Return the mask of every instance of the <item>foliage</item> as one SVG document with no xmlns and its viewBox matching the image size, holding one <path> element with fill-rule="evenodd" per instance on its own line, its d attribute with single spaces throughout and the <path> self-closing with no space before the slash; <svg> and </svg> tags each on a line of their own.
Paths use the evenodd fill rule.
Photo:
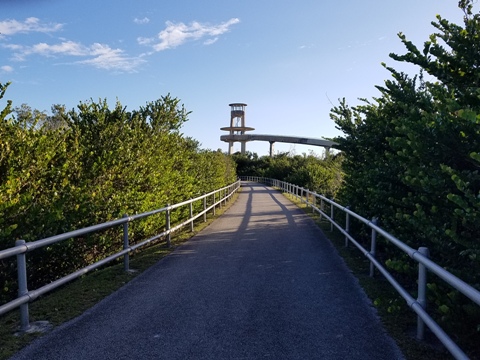
<svg viewBox="0 0 480 360">
<path fill-rule="evenodd" d="M 106 100 L 81 102 L 76 108 L 68 111 L 61 105 L 54 105 L 50 116 L 32 109 L 25 104 L 13 110 L 10 100 L 0 115 L 0 249 L 12 247 L 16 239 L 32 241 L 121 217 L 124 213 L 133 214 L 156 209 L 206 193 L 236 180 L 235 166 L 232 160 L 222 153 L 200 149 L 198 142 L 182 135 L 179 131 L 189 114 L 177 99 L 168 95 L 129 113 L 119 101 L 110 109 Z M 29 287 L 35 288 L 106 256 L 120 249 L 121 229 L 112 229 L 102 233 L 74 239 L 30 253 L 27 260 L 37 270 L 29 275 Z M 163 216 L 149 218 L 131 226 L 130 235 L 133 242 L 158 233 L 165 225 Z M 0 262 L 0 275 L 7 280 L 0 293 L 2 299 L 15 291 L 15 261 Z M 3 97 L 9 84 L 0 85 L 0 96 Z M 173 212 L 172 223 L 182 214 Z"/>
<path fill-rule="evenodd" d="M 420 69 L 419 75 L 412 77 L 385 65 L 393 77 L 378 88 L 380 96 L 355 107 L 349 107 L 343 99 L 332 111 L 331 117 L 345 136 L 336 139 L 344 153 L 345 186 L 339 196 L 365 216 L 379 216 L 382 226 L 413 247 L 427 246 L 436 262 L 480 289 L 480 110 L 480 15 L 472 13 L 472 2 L 467 0 L 458 4 L 464 12 L 464 26 L 458 26 L 439 16 L 432 24 L 437 31 L 426 41 L 421 51 L 402 34 L 398 35 L 408 51 L 405 55 L 389 54 L 393 59 L 417 65 Z M 457 306 L 453 311 L 451 291 L 445 288 L 443 292 L 433 292 L 431 300 L 436 306 L 441 321 L 446 324 L 455 320 L 457 324 L 463 323 L 480 323 L 480 313 L 465 312 L 469 302 L 455 295 Z"/>
<path fill-rule="evenodd" d="M 312 191 L 331 197 L 335 197 L 342 184 L 342 176 L 341 165 L 343 157 L 341 154 L 335 155 L 327 154 L 325 158 L 320 158 L 312 154 L 308 155 L 304 154 L 291 156 L 287 153 L 279 154 L 273 157 L 265 156 L 259 158 L 256 153 L 249 153 L 245 154 L 235 154 L 233 157 L 237 165 L 237 171 L 239 176 L 245 175 L 267 177 L 286 181 L 307 188 Z"/>
</svg>

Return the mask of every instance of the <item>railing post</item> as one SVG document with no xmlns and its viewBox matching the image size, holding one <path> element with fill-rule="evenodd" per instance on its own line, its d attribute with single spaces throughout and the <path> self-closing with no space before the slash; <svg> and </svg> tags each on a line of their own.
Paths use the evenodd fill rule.
<svg viewBox="0 0 480 360">
<path fill-rule="evenodd" d="M 166 217 L 166 231 L 168 232 L 167 237 L 167 247 L 170 247 L 171 245 L 171 235 L 169 231 L 170 229 L 170 204 L 167 204 Z"/>
<path fill-rule="evenodd" d="M 193 206 L 192 199 L 190 199 L 189 210 L 190 214 L 191 224 L 190 228 L 191 232 L 194 232 L 194 228 L 193 213 Z"/>
<path fill-rule="evenodd" d="M 20 297 L 28 294 L 27 278 L 26 259 L 26 252 L 17 255 L 17 266 L 18 288 L 18 297 Z M 29 318 L 29 310 L 28 303 L 20 305 L 20 310 L 21 324 L 20 331 L 25 332 L 30 329 Z M 23 240 L 18 240 L 15 242 L 15 246 L 24 246 L 26 242 Z"/>
<path fill-rule="evenodd" d="M 216 194 L 214 191 L 213 196 L 213 213 L 214 217 L 216 213 L 216 208 L 215 204 L 216 198 Z"/>
<path fill-rule="evenodd" d="M 207 209 L 206 198 L 205 194 L 204 193 L 203 204 L 204 213 L 203 218 L 205 223 L 207 220 L 206 207 Z"/>
<path fill-rule="evenodd" d="M 346 221 L 345 230 L 348 235 L 350 231 L 350 216 L 348 212 L 346 212 Z M 345 247 L 348 247 L 349 243 L 349 240 L 347 236 L 345 236 Z M 351 208 L 348 206 L 345 208 L 348 210 Z"/>
<path fill-rule="evenodd" d="M 321 210 L 320 215 L 319 221 L 320 220 L 321 222 L 322 218 L 322 211 L 323 213 L 325 209 L 324 208 L 324 202 L 323 197 L 321 197 L 320 210 Z"/>
<path fill-rule="evenodd" d="M 128 225 L 128 221 L 123 224 L 123 248 L 124 250 L 129 248 L 129 244 Z M 129 252 L 127 252 L 124 256 L 124 271 L 128 272 L 129 270 Z M 128 217 L 127 213 L 122 216 L 124 218 L 128 218 Z"/>
<path fill-rule="evenodd" d="M 418 276 L 418 296 L 417 301 L 422 307 L 425 311 L 427 305 L 426 296 L 427 274 L 427 269 L 423 264 L 419 263 Z M 425 325 L 423 320 L 417 315 L 417 340 L 424 340 L 424 335 Z M 420 247 L 418 250 L 421 254 L 428 258 L 429 256 L 429 252 L 428 248 L 424 247 Z"/>
<path fill-rule="evenodd" d="M 375 259 L 376 253 L 376 242 L 377 234 L 376 230 L 372 228 L 371 237 L 371 248 L 370 253 Z M 375 273 L 375 267 L 372 261 L 370 263 L 370 277 L 374 277 Z M 372 217 L 372 224 L 377 225 L 378 223 L 378 219 L 374 217 L 373 219 Z"/>
<path fill-rule="evenodd" d="M 330 218 L 331 218 L 330 231 L 333 232 L 333 229 L 334 225 L 333 227 L 334 217 L 334 206 L 332 202 L 333 202 L 333 199 L 329 199 L 331 200 L 330 205 L 330 213 L 331 211 Z"/>
</svg>

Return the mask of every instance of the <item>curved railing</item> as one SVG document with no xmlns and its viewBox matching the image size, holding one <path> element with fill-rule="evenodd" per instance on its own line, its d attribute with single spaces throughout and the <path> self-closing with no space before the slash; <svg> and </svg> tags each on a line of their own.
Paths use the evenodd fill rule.
<svg viewBox="0 0 480 360">
<path fill-rule="evenodd" d="M 370 261 L 370 276 L 374 276 L 374 270 L 377 269 L 404 299 L 410 308 L 418 315 L 417 328 L 417 338 L 421 340 L 424 338 L 424 326 L 426 325 L 438 338 L 456 359 L 468 359 L 467 356 L 426 311 L 427 270 L 433 273 L 452 287 L 480 306 L 480 291 L 468 284 L 428 258 L 428 249 L 424 247 L 417 249 L 412 248 L 377 225 L 376 219 L 369 220 L 357 214 L 346 207 L 326 197 L 299 186 L 275 179 L 259 177 L 245 176 L 242 180 L 262 183 L 279 189 L 296 197 L 330 222 L 332 231 L 335 226 L 345 237 L 345 246 L 352 242 Z M 408 292 L 376 258 L 376 241 L 377 235 L 381 235 L 386 240 L 401 250 L 418 263 L 418 295 L 417 300 Z M 370 251 L 365 248 L 349 234 L 351 217 L 356 219 L 371 229 L 371 238 Z M 335 209 L 342 211 L 345 215 L 345 228 L 335 220 Z M 328 206 L 330 211 L 325 211 Z"/>
<path fill-rule="evenodd" d="M 172 205 L 168 205 L 162 208 L 147 212 L 130 216 L 124 214 L 122 218 L 39 240 L 27 243 L 23 240 L 17 240 L 14 247 L 0 251 L 0 260 L 15 256 L 17 256 L 18 298 L 0 306 L 0 316 L 20 306 L 21 324 L 20 332 L 27 332 L 30 328 L 28 303 L 45 294 L 87 273 L 123 256 L 124 270 L 129 271 L 129 253 L 155 241 L 164 239 L 167 246 L 170 246 L 171 234 L 189 224 L 192 232 L 194 228 L 194 221 L 203 215 L 205 222 L 207 213 L 212 210 L 214 215 L 216 207 L 221 207 L 240 187 L 240 180 L 227 186 L 196 198 Z M 62 241 L 118 226 L 123 226 L 123 249 L 116 253 L 39 288 L 34 290 L 28 290 L 26 257 L 28 253 L 37 249 L 56 244 Z M 128 224 L 131 222 L 160 213 L 165 213 L 166 219 L 166 230 L 150 238 L 133 245 L 129 245 Z M 172 227 L 170 223 L 170 217 L 171 211 L 184 206 L 189 206 L 189 216 L 180 223 Z M 198 201 L 203 201 L 203 210 L 194 215 L 193 204 Z M 207 206 L 207 200 L 212 197 L 211 205 Z"/>
</svg>

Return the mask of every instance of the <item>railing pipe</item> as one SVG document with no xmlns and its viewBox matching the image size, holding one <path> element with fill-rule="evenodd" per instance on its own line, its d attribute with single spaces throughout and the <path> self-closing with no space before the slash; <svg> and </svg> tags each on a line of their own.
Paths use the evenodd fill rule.
<svg viewBox="0 0 480 360">
<path fill-rule="evenodd" d="M 171 246 L 171 233 L 176 230 L 190 223 L 206 213 L 210 208 L 215 207 L 215 203 L 210 207 L 206 208 L 206 200 L 209 196 L 224 192 L 225 198 L 219 201 L 225 200 L 225 205 L 227 200 L 232 194 L 232 189 L 238 190 L 240 186 L 240 180 L 235 183 L 227 186 L 219 190 L 218 189 L 197 198 L 189 200 L 162 208 L 132 216 L 124 215 L 119 219 L 91 226 L 28 243 L 23 240 L 18 240 L 14 247 L 0 251 L 0 260 L 8 257 L 17 256 L 17 272 L 18 294 L 17 298 L 7 303 L 0 306 L 0 316 L 16 308 L 20 307 L 21 319 L 21 330 L 25 331 L 31 328 L 29 321 L 28 307 L 28 303 L 36 298 L 65 284 L 83 275 L 92 270 L 100 267 L 120 257 L 124 257 L 124 269 L 129 270 L 129 253 L 147 244 L 160 238 L 167 238 L 167 246 Z M 123 225 L 123 250 L 116 253 L 52 282 L 38 289 L 32 291 L 28 291 L 27 280 L 26 253 L 42 247 L 51 245 L 57 242 L 114 227 L 119 225 Z M 129 244 L 128 231 L 128 222 L 147 217 L 161 212 L 166 212 L 166 231 L 133 246 Z M 190 218 L 178 225 L 172 228 L 170 223 L 171 219 L 171 211 L 176 208 L 188 204 L 193 206 L 193 202 L 202 199 L 204 200 L 204 211 L 194 216 L 192 212 Z"/>
<path fill-rule="evenodd" d="M 170 204 L 167 204 L 166 211 L 166 225 L 167 237 L 166 244 L 167 242 L 167 247 L 171 247 L 171 239 L 170 224 L 170 220 L 171 216 L 170 211 Z"/>
<path fill-rule="evenodd" d="M 319 219 L 321 222 L 322 218 L 322 212 L 324 212 L 324 203 L 323 196 L 321 196 L 320 199 L 320 210 L 321 210 L 319 214 Z"/>
<path fill-rule="evenodd" d="M 331 232 L 335 226 L 341 233 L 345 235 L 346 239 L 357 247 L 370 262 L 370 275 L 373 276 L 375 267 L 405 300 L 410 308 L 418 315 L 419 323 L 417 327 L 417 337 L 422 338 L 423 324 L 429 327 L 431 330 L 448 350 L 456 359 L 469 359 L 466 355 L 431 317 L 426 311 L 426 274 L 428 270 L 436 275 L 480 306 L 480 292 L 471 286 L 447 271 L 443 268 L 429 259 L 423 248 L 416 250 L 410 247 L 378 226 L 376 217 L 370 221 L 355 213 L 348 208 L 334 202 L 333 199 L 329 199 L 322 195 L 319 196 L 321 202 L 320 209 L 315 206 L 315 210 L 319 212 L 320 216 L 324 216 L 331 224 Z M 418 296 L 417 301 L 399 284 L 382 264 L 375 258 L 376 246 L 376 238 L 378 234 L 396 246 L 414 260 L 419 263 Z M 351 236 L 347 225 L 345 229 L 334 221 L 334 208 L 336 207 L 346 213 L 347 220 L 352 216 L 370 227 L 372 231 L 372 240 L 369 252 Z M 282 184 L 287 190 L 287 192 L 298 198 L 299 186 L 287 183 Z M 325 212 L 323 207 L 325 202 L 330 203 L 330 218 Z"/>
<path fill-rule="evenodd" d="M 125 250 L 129 248 L 129 243 L 128 226 L 129 226 L 127 221 L 123 225 L 123 249 Z M 129 271 L 129 252 L 126 252 L 124 256 L 124 271 Z M 128 214 L 124 214 L 122 218 L 128 218 Z"/>
<path fill-rule="evenodd" d="M 330 203 L 330 211 L 331 215 L 330 216 L 331 221 L 329 222 L 331 222 L 330 231 L 333 232 L 334 220 L 334 207 L 332 203 L 333 203 L 333 198 Z"/>
<path fill-rule="evenodd" d="M 204 222 L 208 221 L 207 220 L 207 207 L 206 196 L 204 193 L 203 202 L 203 208 L 204 212 L 203 217 Z"/>
<path fill-rule="evenodd" d="M 17 254 L 17 266 L 18 288 L 18 298 L 28 295 L 27 277 L 26 258 L 26 252 Z M 25 332 L 30 328 L 29 319 L 29 310 L 28 303 L 24 303 L 20 305 L 20 312 L 21 324 L 20 331 Z M 26 243 L 25 240 L 17 240 L 15 245 L 19 247 L 24 247 Z"/>
<path fill-rule="evenodd" d="M 371 254 L 374 259 L 376 255 L 376 243 L 377 233 L 375 229 L 373 227 L 371 230 L 371 241 L 370 254 Z M 375 267 L 373 263 L 374 262 L 370 262 L 370 272 L 369 276 L 372 277 L 374 277 L 375 273 Z M 372 220 L 372 224 L 377 225 L 378 221 L 377 218 L 373 218 Z"/>
<path fill-rule="evenodd" d="M 346 214 L 346 222 L 345 229 L 347 234 L 351 233 L 350 232 L 350 216 L 348 212 Z M 348 247 L 348 240 L 349 240 L 347 236 L 345 236 L 345 247 Z M 347 208 L 348 209 L 349 209 L 348 205 Z"/>
<path fill-rule="evenodd" d="M 215 217 L 216 211 L 216 198 L 215 194 L 216 195 L 214 191 L 213 193 L 213 214 Z"/>
<path fill-rule="evenodd" d="M 421 305 L 424 310 L 426 310 L 427 304 L 426 292 L 427 286 L 427 269 L 423 264 L 419 263 L 418 266 L 418 293 L 417 302 Z M 425 324 L 419 315 L 417 321 L 417 340 L 424 340 L 424 336 Z M 429 256 L 429 252 L 428 248 L 424 247 L 420 247 L 418 250 L 422 255 L 428 258 Z"/>
<path fill-rule="evenodd" d="M 193 204 L 191 201 L 189 204 L 189 215 L 191 220 L 190 227 L 191 232 L 194 232 L 194 228 L 193 211 Z"/>
</svg>

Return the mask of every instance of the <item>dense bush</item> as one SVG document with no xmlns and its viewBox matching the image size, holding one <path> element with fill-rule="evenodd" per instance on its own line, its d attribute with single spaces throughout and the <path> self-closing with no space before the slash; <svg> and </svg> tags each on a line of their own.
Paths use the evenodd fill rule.
<svg viewBox="0 0 480 360">
<path fill-rule="evenodd" d="M 236 180 L 235 165 L 229 157 L 219 152 L 200 149 L 198 142 L 182 135 L 179 130 L 189 115 L 178 100 L 168 95 L 129 113 L 118 101 L 111 110 L 105 100 L 84 102 L 69 111 L 59 105 L 52 106 L 52 116 L 30 109 L 26 104 L 14 109 L 9 100 L 0 115 L 0 249 L 12 247 L 16 239 L 31 241 L 114 219 L 126 214 L 141 213 L 198 196 Z M 30 273 L 29 285 L 33 288 L 118 250 L 121 238 L 121 229 L 112 229 L 102 233 L 71 240 L 33 252 L 27 258 L 36 270 Z M 165 226 L 163 215 L 132 224 L 130 234 L 133 242 L 159 232 Z M 15 261 L 0 262 L 0 275 L 7 280 L 2 290 L 4 294 L 14 292 Z M 4 97 L 8 84 L 0 84 L 0 98 Z M 179 213 L 174 211 L 172 222 Z"/>
<path fill-rule="evenodd" d="M 286 153 L 279 154 L 273 157 L 266 156 L 260 157 L 254 153 L 248 153 L 246 154 L 235 154 L 233 157 L 237 165 L 237 172 L 239 176 L 257 176 L 277 179 L 301 186 L 310 190 L 329 197 L 335 197 L 341 186 L 343 176 L 341 168 L 341 164 L 343 158 L 342 154 L 333 155 L 327 154 L 324 159 L 313 154 L 293 155 Z"/>
<path fill-rule="evenodd" d="M 344 153 L 345 184 L 339 197 L 364 215 L 379 217 L 382 226 L 413 247 L 427 246 L 436 262 L 480 289 L 480 32 L 480 14 L 473 14 L 471 1 L 461 1 L 459 5 L 464 12 L 464 27 L 454 24 L 439 16 L 432 24 L 437 32 L 429 37 L 421 51 L 402 34 L 398 35 L 408 51 L 405 55 L 390 54 L 391 58 L 416 65 L 420 68 L 419 76 L 412 77 L 385 66 L 393 76 L 382 86 L 378 86 L 379 96 L 356 107 L 349 107 L 344 100 L 332 110 L 331 117 L 345 136 L 336 139 Z M 430 304 L 438 311 L 438 319 L 445 325 L 456 325 L 463 329 L 463 338 L 480 336 L 480 311 L 471 302 L 432 278 Z M 387 263 L 408 273 L 408 267 L 402 266 L 402 259 L 392 259 Z"/>
</svg>

